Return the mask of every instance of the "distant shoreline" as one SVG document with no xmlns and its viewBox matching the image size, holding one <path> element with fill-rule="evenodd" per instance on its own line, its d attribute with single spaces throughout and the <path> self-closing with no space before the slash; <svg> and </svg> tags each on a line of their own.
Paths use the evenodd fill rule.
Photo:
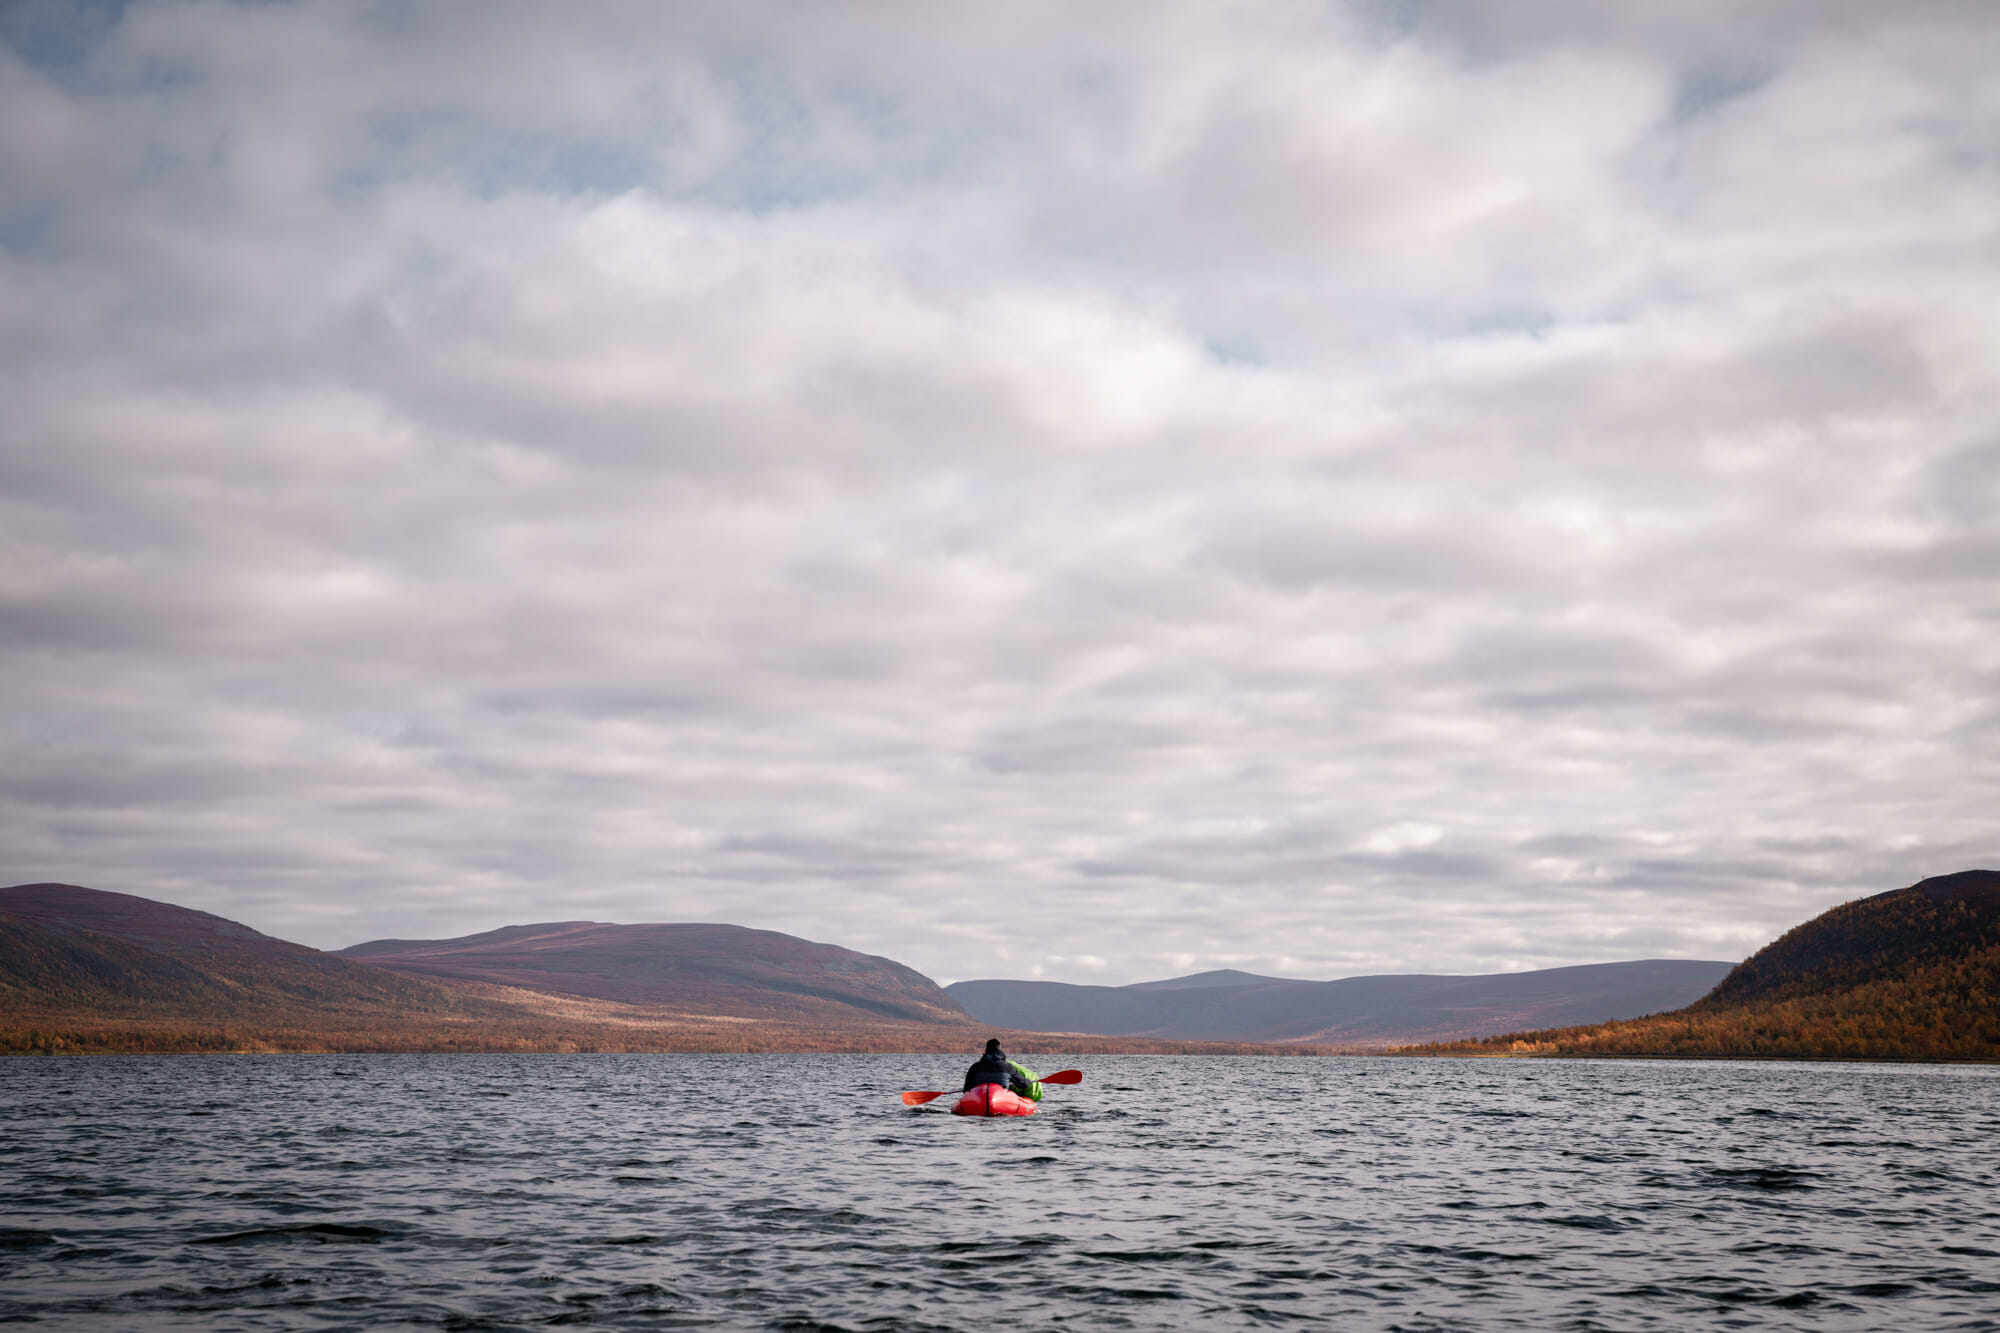
<svg viewBox="0 0 2000 1333">
<path fill-rule="evenodd" d="M 281 1041 L 255 1033 L 173 1034 L 134 1031 L 32 1028 L 25 1030 L 0 1029 L 0 1057 L 66 1058 L 132 1055 L 291 1055 L 338 1056 L 381 1055 L 914 1055 L 956 1056 L 976 1049 L 977 1042 L 955 1041 L 856 1043 L 829 1033 L 818 1041 L 744 1043 L 626 1044 L 561 1040 L 544 1044 L 510 1044 L 497 1039 L 429 1044 L 327 1040 L 318 1042 L 300 1035 Z M 2000 1058 L 1905 1055 L 1853 1056 L 1789 1053 L 1734 1054 L 1531 1052 L 1424 1049 L 1415 1047 L 1368 1049 L 1241 1043 L 1197 1043 L 1016 1032 L 998 1034 L 1020 1056 L 1150 1055 L 1166 1058 L 1219 1058 L 1235 1056 L 1335 1059 L 1369 1058 L 1557 1061 L 2000 1065 Z"/>
<path fill-rule="evenodd" d="M 1049 1051 L 1073 1055 L 1268 1056 L 1311 1057 L 1385 1054 L 1379 1050 L 1265 1043 L 1194 1042 L 1072 1034 L 1048 1034 L 982 1027 L 935 1032 L 772 1029 L 746 1032 L 739 1028 L 685 1031 L 655 1041 L 611 1032 L 567 1031 L 442 1038 L 430 1033 L 317 1032 L 300 1026 L 153 1029 L 87 1021 L 16 1021 L 0 1029 L 0 1056 L 163 1054 L 759 1054 L 782 1055 L 841 1054 L 974 1055 L 987 1037 L 997 1036 L 1020 1056 Z"/>
</svg>

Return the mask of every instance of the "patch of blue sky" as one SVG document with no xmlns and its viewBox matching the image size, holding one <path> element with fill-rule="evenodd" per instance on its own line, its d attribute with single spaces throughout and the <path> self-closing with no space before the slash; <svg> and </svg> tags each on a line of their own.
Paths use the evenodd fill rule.
<svg viewBox="0 0 2000 1333">
<path fill-rule="evenodd" d="M 458 107 L 435 107 L 382 112 L 370 117 L 362 149 L 329 176 L 328 191 L 336 201 L 353 202 L 410 179 L 449 181 L 476 197 L 488 199 L 522 191 L 567 196 L 610 197 L 659 184 L 660 170 L 652 144 L 637 136 L 616 137 L 526 130 L 502 126 Z"/>
<path fill-rule="evenodd" d="M 796 212 L 856 199 L 899 187 L 921 178 L 942 179 L 948 173 L 938 169 L 885 168 L 881 163 L 838 163 L 810 153 L 766 152 L 753 147 L 697 180 L 682 181 L 673 193 L 733 212 L 757 216 Z"/>
<path fill-rule="evenodd" d="M 1441 7 L 1433 0 L 1355 0 L 1349 11 L 1367 30 L 1391 40 L 1410 38 Z"/>
<path fill-rule="evenodd" d="M 25 257 L 47 253 L 57 217 L 57 210 L 51 205 L 42 203 L 0 210 L 0 250 L 17 257 Z"/>
<path fill-rule="evenodd" d="M 1267 365 L 1267 356 L 1262 341 L 1252 334 L 1236 332 L 1211 336 L 1204 340 L 1204 349 L 1211 360 L 1221 365 L 1260 367 Z"/>
<path fill-rule="evenodd" d="M 893 108 L 856 100 L 846 127 L 865 117 L 858 149 L 830 153 L 814 115 L 791 98 L 761 105 L 747 89 L 732 105 L 737 140 L 723 156 L 692 171 L 675 160 L 688 132 L 679 119 L 656 108 L 646 109 L 612 130 L 576 130 L 501 124 L 465 109 L 452 107 L 403 108 L 371 115 L 362 144 L 330 178 L 329 188 L 335 199 L 351 202 L 412 178 L 448 181 L 482 199 L 523 191 L 569 196 L 612 197 L 640 188 L 668 196 L 697 198 L 729 209 L 753 213 L 781 212 L 866 193 L 891 181 L 945 178 L 972 152 L 965 138 L 949 141 L 903 128 Z"/>
<path fill-rule="evenodd" d="M 1012 131 L 996 109 L 969 98 L 953 105 L 926 100 L 919 105 L 880 84 L 860 79 L 843 79 L 803 92 L 780 64 L 758 53 L 740 53 L 713 60 L 708 69 L 728 105 L 740 142 L 700 180 L 686 182 L 687 188 L 708 202 L 751 213 L 780 212 L 930 182 L 961 179 L 1002 157 Z"/>
<path fill-rule="evenodd" d="M 60 81 L 80 70 L 123 19 L 131 0 L 7 0 L 0 4 L 0 40 L 25 63 Z"/>
<path fill-rule="evenodd" d="M 1478 339 L 1527 338 L 1539 341 L 1558 323 L 1556 316 L 1545 308 L 1532 305 L 1503 304 L 1478 311 L 1462 322 L 1457 331 L 1459 336 Z"/>
<path fill-rule="evenodd" d="M 642 146 L 586 140 L 519 140 L 470 161 L 462 174 L 474 193 L 486 198 L 520 190 L 564 196 L 611 197 L 654 185 L 658 177 L 657 159 Z"/>
<path fill-rule="evenodd" d="M 186 54 L 169 56 L 157 50 L 119 52 L 118 58 L 100 62 L 98 54 L 114 44 L 114 35 L 134 5 L 125 0 L 0 0 L 0 40 L 22 61 L 52 83 L 73 94 L 112 91 L 125 96 L 172 94 L 180 89 L 197 88 L 208 80 L 211 73 L 198 57 Z"/>
<path fill-rule="evenodd" d="M 1759 63 L 1711 62 L 1682 71 L 1677 84 L 1674 104 L 1669 116 L 1670 123 L 1680 125 L 1712 113 L 1723 106 L 1753 94 L 1769 83 L 1776 71 L 1768 65 Z"/>
</svg>

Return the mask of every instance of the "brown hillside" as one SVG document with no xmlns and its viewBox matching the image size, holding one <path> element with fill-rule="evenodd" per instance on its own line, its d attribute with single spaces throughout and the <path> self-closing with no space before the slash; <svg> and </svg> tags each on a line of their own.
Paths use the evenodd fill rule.
<svg viewBox="0 0 2000 1333">
<path fill-rule="evenodd" d="M 593 922 L 563 922 L 509 927 L 475 936 L 433 941 L 380 940 L 343 949 L 339 956 L 413 977 L 486 983 L 630 1004 L 657 1005 L 714 1015 L 842 1025 L 905 1022 L 971 1023 L 971 1017 L 929 979 L 894 961 L 775 932 L 722 924 L 613 924 Z"/>
<path fill-rule="evenodd" d="M 969 1059 L 988 1035 L 1000 1035 L 1013 1051 L 1207 1053 L 1275 1048 L 1038 1034 L 976 1026 L 967 1018 L 919 1021 L 882 1014 L 854 1000 L 891 1005 L 902 987 L 921 1012 L 929 982 L 899 964 L 783 936 L 750 942 L 765 953 L 731 972 L 724 957 L 709 958 L 710 978 L 728 971 L 735 985 L 685 988 L 677 1005 L 589 997 L 575 971 L 564 977 L 567 993 L 537 991 L 471 979 L 407 975 L 278 940 L 221 917 L 133 896 L 55 883 L 0 888 L 0 1053 L 275 1051 L 936 1052 Z M 694 929 L 715 950 L 730 943 L 732 927 Z M 803 990 L 757 990 L 758 975 Z M 529 940 L 540 928 L 522 928 L 493 937 Z M 390 945 L 408 958 L 430 945 Z M 559 957 L 549 955 L 543 970 L 560 975 Z M 701 1006 L 704 998 L 742 1012 Z"/>
<path fill-rule="evenodd" d="M 1407 1048 L 1411 1053 L 1870 1059 L 2000 1060 L 2000 872 L 1974 870 L 1925 880 L 1914 885 L 1841 905 L 1792 930 L 1737 967 L 1711 994 L 1683 1010 L 1622 1022 L 1506 1034 L 1479 1042 Z"/>
<path fill-rule="evenodd" d="M 2000 943 L 2000 872 L 1971 869 L 1841 905 L 1793 929 L 1742 963 L 1696 1006 L 1719 1010 L 1747 1003 L 1808 997 L 1894 979 L 1926 967 L 1948 964 Z"/>
<path fill-rule="evenodd" d="M 171 1017 L 205 1022 L 277 1020 L 305 1011 L 349 1018 L 472 1017 L 484 1011 L 469 995 L 380 971 L 269 936 L 224 918 L 147 899 L 70 885 L 42 883 L 0 888 L 0 1013 L 10 1017 L 68 1013 L 108 1020 Z"/>
</svg>

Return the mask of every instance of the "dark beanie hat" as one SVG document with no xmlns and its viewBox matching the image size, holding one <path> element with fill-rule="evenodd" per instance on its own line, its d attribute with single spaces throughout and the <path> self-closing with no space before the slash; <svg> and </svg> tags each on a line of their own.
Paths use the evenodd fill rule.
<svg viewBox="0 0 2000 1333">
<path fill-rule="evenodd" d="M 987 1039 L 985 1046 L 985 1054 L 990 1055 L 1000 1054 L 1002 1049 L 1000 1041 L 997 1038 Z"/>
</svg>

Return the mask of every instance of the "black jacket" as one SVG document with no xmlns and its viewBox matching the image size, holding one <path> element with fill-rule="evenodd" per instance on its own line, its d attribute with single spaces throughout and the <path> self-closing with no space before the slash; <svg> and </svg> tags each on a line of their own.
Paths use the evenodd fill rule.
<svg viewBox="0 0 2000 1333">
<path fill-rule="evenodd" d="M 998 1084 L 1024 1096 L 1030 1085 L 1014 1069 L 1004 1053 L 997 1053 L 989 1056 L 984 1055 L 967 1070 L 962 1090 L 969 1090 L 983 1084 L 992 1083 Z"/>
</svg>

